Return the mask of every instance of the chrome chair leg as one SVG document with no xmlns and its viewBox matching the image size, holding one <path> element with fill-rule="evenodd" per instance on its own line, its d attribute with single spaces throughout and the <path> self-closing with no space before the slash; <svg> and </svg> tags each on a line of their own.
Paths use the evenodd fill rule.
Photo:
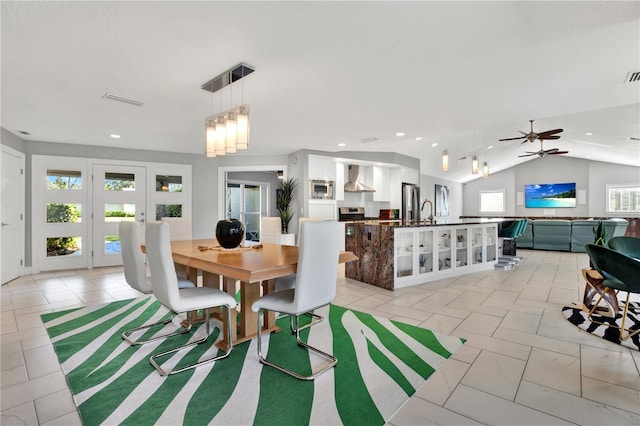
<svg viewBox="0 0 640 426">
<path fill-rule="evenodd" d="M 151 356 L 149 360 L 151 363 L 161 376 L 172 375 L 225 358 L 232 352 L 233 344 L 231 337 L 231 309 L 227 306 L 225 306 L 226 314 L 227 342 L 227 350 L 221 355 L 208 358 L 178 369 L 166 370 L 161 367 L 156 360 L 163 357 L 179 351 L 185 349 L 192 347 L 205 342 L 209 338 L 210 330 L 210 325 L 209 308 L 205 309 L 205 328 L 206 332 L 203 338 L 193 342 L 173 348 L 168 350 Z"/>
<path fill-rule="evenodd" d="M 164 326 L 172 322 L 176 315 L 173 311 L 169 319 L 127 330 L 123 331 L 121 335 L 123 339 L 133 346 L 148 343 L 153 341 L 170 337 L 186 333 L 190 331 L 191 327 L 191 323 L 189 322 L 188 326 L 182 326 L 173 332 L 156 336 L 143 340 L 137 340 L 132 338 L 131 335 L 137 332 L 155 327 Z"/>
<path fill-rule="evenodd" d="M 258 314 L 258 324 L 257 349 L 259 361 L 263 364 L 274 368 L 295 378 L 302 380 L 313 380 L 320 375 L 334 367 L 338 361 L 336 357 L 332 355 L 301 341 L 300 338 L 299 333 L 301 329 L 308 328 L 310 325 L 299 327 L 299 316 L 295 315 L 291 315 L 291 321 L 293 321 L 293 317 L 295 317 L 296 340 L 298 345 L 303 347 L 311 351 L 328 360 L 329 360 L 329 364 L 307 376 L 304 376 L 281 365 L 267 360 L 262 354 L 261 348 L 262 346 L 262 338 L 260 317 L 263 313 L 263 309 L 259 309 Z"/>
<path fill-rule="evenodd" d="M 311 322 L 301 327 L 300 330 L 303 330 L 319 323 L 323 321 L 324 319 L 323 317 L 312 312 L 308 312 L 302 315 L 304 315 L 310 316 L 312 318 Z M 296 334 L 296 327 L 294 327 L 294 317 L 293 315 L 289 315 L 290 319 L 290 329 L 292 334 Z M 298 319 L 297 316 L 296 319 Z"/>
</svg>

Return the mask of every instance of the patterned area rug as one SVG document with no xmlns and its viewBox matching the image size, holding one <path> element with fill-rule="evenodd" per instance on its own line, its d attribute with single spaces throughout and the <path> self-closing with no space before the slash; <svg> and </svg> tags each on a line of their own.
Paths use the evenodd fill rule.
<svg viewBox="0 0 640 426">
<path fill-rule="evenodd" d="M 433 372 L 463 344 L 463 340 L 416 327 L 335 306 L 326 307 L 317 312 L 325 317 L 324 321 L 301 333 L 304 340 L 336 355 L 339 361 L 336 367 L 311 382 L 301 381 L 258 363 L 255 339 L 235 346 L 229 358 L 169 377 L 161 377 L 149 363 L 149 355 L 199 337 L 205 331 L 202 325 L 193 328 L 191 333 L 134 347 L 130 346 L 120 338 L 121 331 L 166 317 L 168 311 L 151 297 L 110 303 L 105 305 L 42 315 L 84 424 L 158 424 L 165 425 L 214 423 L 223 425 L 270 424 L 342 424 L 383 425 Z M 312 368 L 306 351 L 296 346 L 294 337 L 288 330 L 288 318 L 280 318 L 279 324 L 284 331 L 265 336 L 263 344 L 269 359 L 284 363 L 299 371 Z M 213 343 L 221 338 L 219 324 L 212 321 L 216 326 L 207 343 L 180 352 L 167 361 L 179 365 L 192 362 L 208 351 L 218 351 Z"/>
<path fill-rule="evenodd" d="M 581 329 L 611 342 L 631 348 L 640 351 L 640 332 L 630 338 L 623 341 L 620 340 L 619 330 L 608 325 L 604 325 L 591 322 L 588 317 L 588 312 L 583 311 L 580 307 L 574 306 L 565 306 L 562 310 L 563 315 L 567 320 Z M 625 323 L 625 327 L 634 330 L 640 329 L 640 303 L 630 302 Z M 622 305 L 620 311 L 615 319 L 609 317 L 596 315 L 592 316 L 595 320 L 611 324 L 621 325 L 623 309 Z"/>
</svg>

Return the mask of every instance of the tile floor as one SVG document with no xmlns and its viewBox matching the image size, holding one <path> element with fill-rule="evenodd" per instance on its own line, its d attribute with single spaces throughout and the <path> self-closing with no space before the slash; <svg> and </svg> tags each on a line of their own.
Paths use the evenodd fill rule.
<svg viewBox="0 0 640 426">
<path fill-rule="evenodd" d="M 580 332 L 563 318 L 560 310 L 563 305 L 580 301 L 583 287 L 580 270 L 589 264 L 586 254 L 518 250 L 527 259 L 515 270 L 476 273 L 389 292 L 340 277 L 336 304 L 413 324 L 468 339 L 468 343 L 440 368 L 396 414 L 389 423 L 396 426 L 433 424 L 452 425 L 478 424 L 533 425 L 560 424 L 598 425 L 640 425 L 640 353 Z M 50 341 L 38 315 L 43 313 L 139 296 L 125 282 L 121 267 L 47 273 L 23 277 L 1 287 L 1 425 L 76 425 L 80 421 Z"/>
</svg>

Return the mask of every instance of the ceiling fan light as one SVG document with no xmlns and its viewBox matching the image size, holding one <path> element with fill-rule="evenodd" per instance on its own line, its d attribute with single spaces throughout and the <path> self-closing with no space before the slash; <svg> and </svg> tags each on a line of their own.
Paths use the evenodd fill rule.
<svg viewBox="0 0 640 426">
<path fill-rule="evenodd" d="M 449 167 L 449 159 L 448 150 L 443 150 L 442 155 L 442 170 L 444 171 L 448 171 Z"/>
<path fill-rule="evenodd" d="M 473 155 L 472 158 L 472 173 L 474 174 L 478 174 L 479 170 L 479 168 L 478 159 L 476 155 Z"/>
</svg>

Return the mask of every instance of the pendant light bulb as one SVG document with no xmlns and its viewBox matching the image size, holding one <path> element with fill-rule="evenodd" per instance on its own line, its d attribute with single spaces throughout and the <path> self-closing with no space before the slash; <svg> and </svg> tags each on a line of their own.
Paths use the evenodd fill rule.
<svg viewBox="0 0 640 426">
<path fill-rule="evenodd" d="M 449 165 L 449 159 L 448 150 L 443 150 L 442 155 L 442 170 L 444 171 L 448 171 Z"/>
<path fill-rule="evenodd" d="M 237 150 L 244 150 L 248 149 L 249 135 L 249 121 L 248 110 L 244 105 L 239 108 L 238 113 L 236 117 L 237 127 L 237 135 L 236 146 Z"/>
<path fill-rule="evenodd" d="M 215 135 L 216 133 L 215 140 L 215 154 L 221 156 L 225 155 L 226 151 L 226 135 L 225 120 L 224 116 L 218 116 L 216 123 L 215 130 L 216 128 Z"/>
<path fill-rule="evenodd" d="M 483 165 L 483 178 L 486 179 L 489 177 L 489 167 L 487 162 L 484 162 Z"/>
<path fill-rule="evenodd" d="M 226 120 L 226 153 L 236 153 L 237 130 L 237 126 L 236 117 L 234 112 L 230 111 L 227 115 Z"/>
<path fill-rule="evenodd" d="M 478 156 L 474 155 L 472 157 L 472 173 L 474 174 L 478 174 L 479 170 Z"/>
<path fill-rule="evenodd" d="M 207 119 L 206 136 L 206 157 L 216 157 L 215 150 L 215 143 L 216 135 L 215 122 L 211 119 Z"/>
</svg>

